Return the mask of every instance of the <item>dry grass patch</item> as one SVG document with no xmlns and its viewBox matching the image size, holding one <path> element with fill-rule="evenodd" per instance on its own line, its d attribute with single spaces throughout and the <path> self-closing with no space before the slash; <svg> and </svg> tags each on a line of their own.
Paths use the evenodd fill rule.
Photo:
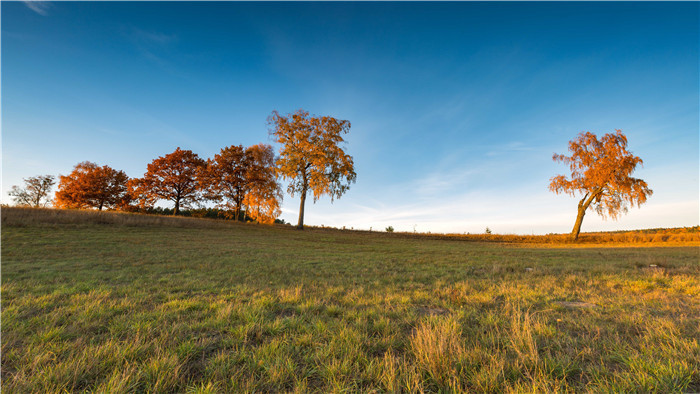
<svg viewBox="0 0 700 394">
<path fill-rule="evenodd" d="M 410 347 L 419 369 L 425 372 L 439 387 L 456 389 L 458 380 L 460 362 L 466 355 L 461 334 L 461 325 L 453 318 L 442 318 L 438 319 L 430 319 L 420 324 L 416 329 L 410 340 Z"/>
</svg>

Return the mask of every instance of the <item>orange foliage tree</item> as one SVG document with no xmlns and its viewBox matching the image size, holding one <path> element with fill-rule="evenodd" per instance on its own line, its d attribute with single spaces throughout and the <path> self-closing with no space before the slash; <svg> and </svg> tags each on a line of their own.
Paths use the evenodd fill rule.
<svg viewBox="0 0 700 394">
<path fill-rule="evenodd" d="M 125 173 L 114 169 L 106 165 L 101 167 L 94 163 L 87 161 L 77 164 L 69 175 L 61 176 L 54 204 L 57 208 L 96 208 L 100 211 L 104 208 L 112 209 L 121 206 L 127 196 L 127 183 L 129 179 Z"/>
<path fill-rule="evenodd" d="M 643 160 L 627 150 L 627 139 L 620 129 L 615 132 L 606 134 L 599 140 L 595 134 L 588 132 L 580 133 L 577 138 L 569 142 L 569 150 L 571 156 L 553 154 L 553 160 L 568 164 L 571 171 L 571 179 L 563 175 L 558 175 L 551 178 L 549 189 L 558 194 L 562 192 L 573 196 L 577 193 L 583 194 L 583 198 L 578 202 L 578 214 L 571 235 L 572 240 L 577 240 L 586 210 L 593 204 L 596 212 L 604 218 L 608 216 L 616 220 L 620 214 L 628 212 L 628 205 L 641 206 L 653 192 L 643 180 L 631 177 L 637 165 L 643 164 Z"/>
<path fill-rule="evenodd" d="M 342 135 L 348 133 L 351 125 L 348 120 L 339 120 L 329 116 L 315 117 L 300 108 L 296 113 L 283 116 L 274 110 L 268 119 L 271 136 L 282 145 L 280 156 L 276 162 L 280 176 L 290 180 L 288 191 L 293 197 L 296 192 L 301 198 L 298 224 L 296 228 L 303 229 L 304 208 L 308 190 L 313 193 L 314 202 L 323 195 L 330 195 L 331 201 L 345 193 L 356 179 L 352 157 L 346 154 L 340 145 L 344 142 Z"/>
<path fill-rule="evenodd" d="M 52 175 L 42 175 L 34 177 L 24 178 L 25 187 L 23 189 L 13 184 L 11 191 L 7 194 L 12 197 L 15 203 L 20 206 L 42 207 L 51 205 L 50 192 L 55 182 L 55 177 Z"/>
<path fill-rule="evenodd" d="M 199 197 L 200 186 L 198 176 L 206 162 L 190 150 L 182 150 L 178 147 L 174 152 L 155 159 L 147 166 L 147 171 L 139 181 L 133 183 L 133 190 L 142 200 L 153 201 L 160 199 L 172 201 L 175 205 L 173 214 L 177 215 L 181 206 L 186 206 L 197 201 Z"/>
<path fill-rule="evenodd" d="M 259 223 L 272 224 L 277 217 L 281 214 L 280 206 L 282 199 L 282 190 L 278 181 L 277 170 L 275 163 L 275 154 L 272 146 L 265 144 L 258 144 L 248 148 L 247 153 L 249 160 L 249 165 L 247 175 L 249 187 L 248 192 L 245 197 L 244 203 L 247 208 L 248 215 Z"/>
<path fill-rule="evenodd" d="M 231 209 L 234 211 L 236 220 L 240 219 L 240 214 L 244 199 L 248 189 L 247 175 L 249 159 L 246 154 L 246 149 L 241 145 L 237 146 L 233 145 L 222 149 L 220 153 L 215 155 L 213 159 L 208 159 L 205 167 L 202 167 L 201 176 L 201 184 L 205 199 L 218 202 L 218 207 Z"/>
<path fill-rule="evenodd" d="M 220 153 L 207 161 L 207 166 L 202 170 L 201 181 L 205 198 L 219 203 L 219 208 L 233 209 L 236 219 L 240 220 L 240 214 L 244 206 L 247 215 L 260 223 L 272 223 L 279 214 L 280 201 L 282 197 L 275 169 L 274 152 L 271 146 L 263 144 L 259 144 L 246 148 L 240 145 L 223 148 Z"/>
</svg>

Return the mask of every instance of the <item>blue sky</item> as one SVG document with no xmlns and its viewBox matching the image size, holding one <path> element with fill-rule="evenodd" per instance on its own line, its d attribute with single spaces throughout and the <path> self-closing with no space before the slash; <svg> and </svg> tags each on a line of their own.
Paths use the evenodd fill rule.
<svg viewBox="0 0 700 394">
<path fill-rule="evenodd" d="M 501 3 L 315 3 L 63 2 L 41 3 L 2 2 L 2 202 L 9 203 L 8 191 L 23 178 L 41 174 L 68 174 L 76 163 L 87 160 L 124 170 L 130 177 L 142 176 L 151 160 L 181 147 L 210 158 L 226 145 L 270 143 L 265 119 L 274 109 L 286 114 L 300 108 L 352 121 L 346 148 L 356 161 L 357 183 L 339 200 L 322 199 L 306 208 L 306 224 L 382 229 L 390 225 L 403 231 L 482 232 L 486 226 L 499 233 L 542 233 L 571 231 L 578 199 L 548 192 L 549 178 L 568 169 L 552 161 L 552 153 L 566 153 L 567 143 L 583 130 L 601 135 L 621 128 L 628 136 L 629 149 L 645 161 L 635 174 L 646 180 L 655 192 L 648 203 L 615 221 L 600 219 L 591 211 L 583 222 L 583 231 L 698 225 L 699 219 L 699 2 L 674 3 Z M 299 199 L 285 195 L 282 218 L 296 223 Z"/>
</svg>

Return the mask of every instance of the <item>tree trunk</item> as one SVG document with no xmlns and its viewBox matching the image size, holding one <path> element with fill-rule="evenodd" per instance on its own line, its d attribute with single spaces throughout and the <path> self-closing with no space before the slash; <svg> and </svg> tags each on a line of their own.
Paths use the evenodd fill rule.
<svg viewBox="0 0 700 394">
<path fill-rule="evenodd" d="M 244 197 L 240 188 L 238 188 L 234 199 L 235 203 L 235 218 L 236 222 L 241 220 L 240 215 L 241 211 L 242 203 Z"/>
<path fill-rule="evenodd" d="M 174 211 L 173 214 L 173 215 L 177 215 L 179 212 L 180 199 L 178 198 L 176 198 Z"/>
<path fill-rule="evenodd" d="M 101 211 L 103 207 L 104 203 L 105 202 L 101 201 L 100 202 L 98 210 Z"/>
<path fill-rule="evenodd" d="M 603 187 L 596 189 L 593 193 L 589 194 L 587 193 L 580 201 L 578 205 L 578 212 L 576 221 L 573 229 L 571 233 L 571 241 L 577 241 L 584 216 L 587 209 L 596 197 L 603 192 Z"/>
<path fill-rule="evenodd" d="M 585 199 L 582 199 L 580 203 L 579 202 L 578 214 L 573 229 L 571 233 L 571 238 L 574 242 L 575 241 L 577 240 L 580 233 L 580 230 L 587 206 L 585 207 L 582 206 Z"/>
<path fill-rule="evenodd" d="M 301 201 L 300 206 L 299 217 L 297 227 L 297 229 L 303 230 L 304 215 L 304 210 L 307 191 L 305 186 L 301 194 Z"/>
</svg>

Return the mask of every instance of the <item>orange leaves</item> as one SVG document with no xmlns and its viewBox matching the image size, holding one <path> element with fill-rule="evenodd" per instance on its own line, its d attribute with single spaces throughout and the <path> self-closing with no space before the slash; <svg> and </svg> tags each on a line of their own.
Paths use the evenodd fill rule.
<svg viewBox="0 0 700 394">
<path fill-rule="evenodd" d="M 290 194 L 299 193 L 302 198 L 299 222 L 299 227 L 303 227 L 303 208 L 307 192 L 311 191 L 315 200 L 324 195 L 328 195 L 333 199 L 338 198 L 348 190 L 351 183 L 355 182 L 356 176 L 352 157 L 346 154 L 340 145 L 344 142 L 342 135 L 348 133 L 350 126 L 350 122 L 346 120 L 341 120 L 328 116 L 316 117 L 310 116 L 308 112 L 301 109 L 284 117 L 274 110 L 268 119 L 271 134 L 278 143 L 282 144 L 279 158 L 276 163 L 281 176 L 290 180 L 288 190 Z"/>
<path fill-rule="evenodd" d="M 584 197 L 579 204 L 579 217 L 575 226 L 574 231 L 576 237 L 580 228 L 580 223 L 587 208 L 592 204 L 598 214 L 604 217 L 609 216 L 615 220 L 621 213 L 626 213 L 629 206 L 642 205 L 653 192 L 644 181 L 631 176 L 637 165 L 643 164 L 643 160 L 627 150 L 627 139 L 620 129 L 613 133 L 606 134 L 599 140 L 595 134 L 588 132 L 583 132 L 575 139 L 569 142 L 570 156 L 554 154 L 553 160 L 568 164 L 571 171 L 570 179 L 560 174 L 551 178 L 549 188 L 552 192 L 570 194 L 583 193 Z"/>
<path fill-rule="evenodd" d="M 220 208 L 234 210 L 232 215 L 239 219 L 249 217 L 262 223 L 272 223 L 280 214 L 283 195 L 278 179 L 280 175 L 291 180 L 288 191 L 302 193 L 302 219 L 304 203 L 307 191 L 311 190 L 315 200 L 327 194 L 332 200 L 341 196 L 356 179 L 352 157 L 346 154 L 340 145 L 344 142 L 343 137 L 350 129 L 350 122 L 327 116 L 312 117 L 302 109 L 286 117 L 280 116 L 275 110 L 269 118 L 270 132 L 282 146 L 281 156 L 277 159 L 271 145 L 259 144 L 245 148 L 241 145 L 223 148 L 213 159 L 204 160 L 191 151 L 177 148 L 174 152 L 152 160 L 142 178 L 128 179 L 124 173 L 87 162 L 79 164 L 70 176 L 61 178 L 61 185 L 57 197 L 57 206 L 75 208 L 98 207 L 119 208 L 124 210 L 147 211 L 161 200 L 174 202 L 174 214 L 178 215 L 180 208 L 208 200 L 217 203 Z"/>
<path fill-rule="evenodd" d="M 218 202 L 220 207 L 232 209 L 235 211 L 235 216 L 238 217 L 247 189 L 247 184 L 246 175 L 248 164 L 248 160 L 246 156 L 246 150 L 240 145 L 238 146 L 231 146 L 221 149 L 220 153 L 215 155 L 213 159 L 208 159 L 205 167 L 202 167 L 200 174 L 201 180 L 200 185 L 204 193 L 205 198 L 212 201 Z"/>
<path fill-rule="evenodd" d="M 283 197 L 281 187 L 278 181 L 278 177 L 277 170 L 275 166 L 275 155 L 272 146 L 265 144 L 258 144 L 248 148 L 247 153 L 250 160 L 250 164 L 248 172 L 249 186 L 249 190 L 245 198 L 244 203 L 248 209 L 249 216 L 260 223 L 271 224 L 281 213 L 280 205 Z"/>
<path fill-rule="evenodd" d="M 198 179 L 198 175 L 205 163 L 198 155 L 189 150 L 182 150 L 178 147 L 174 152 L 154 160 L 148 165 L 148 169 L 143 178 L 138 181 L 134 189 L 142 200 L 150 200 L 163 199 L 175 202 L 174 214 L 178 214 L 180 206 L 185 206 L 196 201 L 200 190 Z"/>
<path fill-rule="evenodd" d="M 259 222 L 272 223 L 277 216 L 281 213 L 279 209 L 282 194 L 277 178 L 274 150 L 270 145 L 258 144 L 244 149 L 242 145 L 224 148 L 212 160 L 208 160 L 206 168 L 202 172 L 202 186 L 207 199 L 218 202 L 220 207 L 233 209 L 237 219 L 243 206 L 247 207 L 246 214 Z"/>
<path fill-rule="evenodd" d="M 59 189 L 56 193 L 55 206 L 61 208 L 96 208 L 100 210 L 104 208 L 112 209 L 123 205 L 128 196 L 127 189 L 128 176 L 122 171 L 115 170 L 106 165 L 101 167 L 88 161 L 77 164 L 71 174 L 64 176 L 60 176 Z"/>
</svg>

